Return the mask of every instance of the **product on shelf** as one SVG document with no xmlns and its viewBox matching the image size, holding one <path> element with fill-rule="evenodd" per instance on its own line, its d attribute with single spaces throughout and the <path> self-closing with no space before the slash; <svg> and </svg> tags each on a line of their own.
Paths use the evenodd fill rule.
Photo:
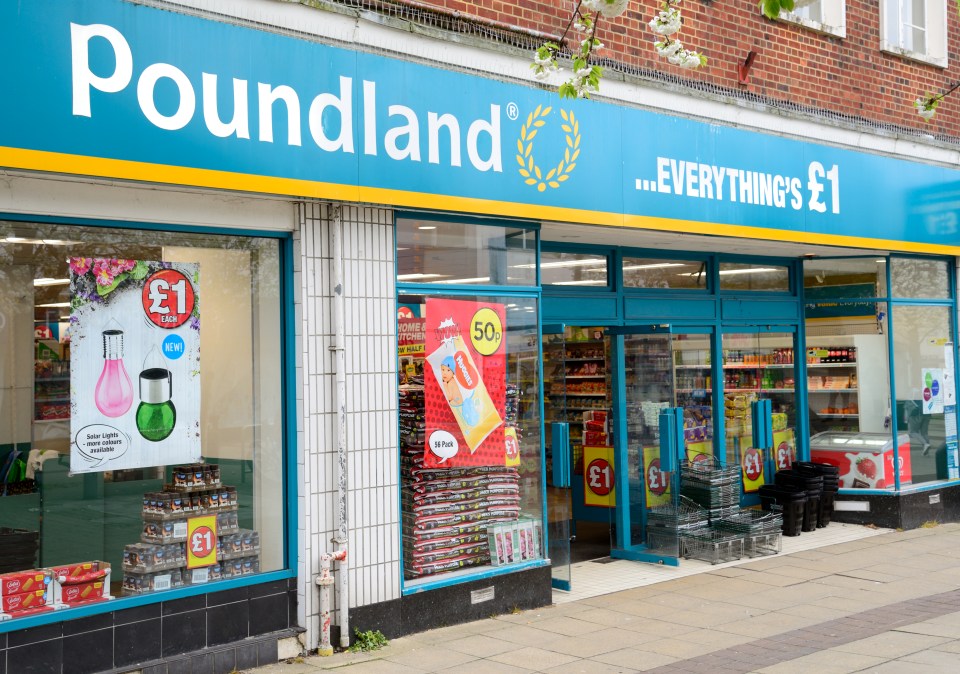
<svg viewBox="0 0 960 674">
<path fill-rule="evenodd" d="M 218 464 L 192 464 L 172 468 L 172 484 L 166 485 L 163 491 L 144 493 L 142 509 L 143 525 L 140 543 L 127 544 L 124 550 L 123 563 L 124 577 L 122 587 L 124 594 L 140 594 L 235 577 L 259 572 L 260 535 L 257 531 L 239 529 L 237 488 L 222 483 Z M 217 525 L 216 564 L 187 570 L 186 544 L 190 517 L 215 516 Z"/>
<path fill-rule="evenodd" d="M 500 524 L 515 524 L 520 516 L 521 502 L 518 466 L 481 466 L 450 468 L 426 468 L 424 461 L 424 437 L 425 433 L 423 387 L 419 385 L 400 386 L 400 444 L 402 487 L 402 517 L 404 565 L 407 578 L 417 578 L 467 567 L 491 563 L 488 534 L 492 526 Z M 507 385 L 504 425 L 522 438 L 522 428 L 517 425 L 519 392 L 516 386 Z"/>
</svg>

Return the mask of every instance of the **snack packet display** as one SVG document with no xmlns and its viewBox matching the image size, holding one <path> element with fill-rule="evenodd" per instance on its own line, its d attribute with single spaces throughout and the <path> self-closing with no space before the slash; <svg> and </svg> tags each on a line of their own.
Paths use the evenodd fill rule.
<svg viewBox="0 0 960 674">
<path fill-rule="evenodd" d="M 464 343 L 463 339 L 459 334 L 451 338 L 444 339 L 438 348 L 426 358 L 455 417 L 464 439 L 472 455 L 489 434 L 502 424 L 502 419 L 489 394 L 472 356 Z"/>
</svg>

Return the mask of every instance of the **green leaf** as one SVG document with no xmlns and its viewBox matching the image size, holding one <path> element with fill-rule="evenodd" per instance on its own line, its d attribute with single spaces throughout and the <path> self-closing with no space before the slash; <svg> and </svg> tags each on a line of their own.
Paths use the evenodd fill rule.
<svg viewBox="0 0 960 674">
<path fill-rule="evenodd" d="M 577 98 L 576 90 L 570 82 L 566 82 L 560 85 L 558 92 L 561 98 Z"/>
<path fill-rule="evenodd" d="M 779 17 L 779 15 L 781 4 L 780 0 L 760 0 L 760 9 L 765 16 L 770 19 L 775 19 Z"/>
<path fill-rule="evenodd" d="M 129 278 L 129 274 L 125 272 L 116 276 L 113 282 L 108 286 L 102 286 L 97 283 L 97 291 L 99 296 L 104 297 L 114 290 L 117 286 L 128 278 Z"/>
<path fill-rule="evenodd" d="M 136 280 L 140 280 L 146 277 L 149 271 L 149 269 L 146 263 L 142 261 L 137 261 L 135 266 L 130 272 L 130 277 Z"/>
<path fill-rule="evenodd" d="M 793 11 L 795 7 L 795 0 L 780 0 L 780 5 L 782 10 Z"/>
</svg>

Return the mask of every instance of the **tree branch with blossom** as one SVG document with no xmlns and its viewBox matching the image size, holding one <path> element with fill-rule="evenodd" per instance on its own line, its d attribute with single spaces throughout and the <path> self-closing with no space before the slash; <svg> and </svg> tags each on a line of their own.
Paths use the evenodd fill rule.
<svg viewBox="0 0 960 674">
<path fill-rule="evenodd" d="M 601 17 L 611 19 L 624 14 L 630 0 L 578 0 L 570 19 L 558 41 L 545 43 L 536 50 L 531 66 L 537 79 L 548 80 L 552 74 L 561 72 L 559 60 L 572 29 L 580 36 L 578 49 L 571 50 L 572 66 L 572 75 L 559 85 L 558 92 L 562 98 L 587 98 L 598 91 L 603 68 L 590 62 L 594 54 L 604 46 L 596 36 Z M 670 37 L 679 31 L 682 24 L 682 17 L 677 6 L 682 0 L 663 0 L 660 10 L 649 23 L 650 28 L 662 38 L 654 43 L 657 52 L 671 63 L 686 68 L 695 68 L 706 64 L 706 57 L 695 51 L 688 50 L 675 38 Z"/>
</svg>

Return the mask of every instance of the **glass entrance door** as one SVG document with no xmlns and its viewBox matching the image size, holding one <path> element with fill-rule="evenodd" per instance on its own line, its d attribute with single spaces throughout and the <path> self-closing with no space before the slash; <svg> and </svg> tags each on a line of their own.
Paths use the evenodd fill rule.
<svg viewBox="0 0 960 674">
<path fill-rule="evenodd" d="M 679 462 L 715 453 L 715 424 L 713 405 L 715 384 L 711 371 L 712 332 L 708 330 L 673 333 L 668 325 L 625 329 L 617 336 L 614 351 L 615 375 L 614 379 L 615 409 L 620 414 L 616 428 L 616 465 L 621 467 L 617 480 L 617 540 L 612 556 L 675 565 L 680 554 L 679 535 L 695 512 L 685 512 L 679 493 Z M 672 422 L 660 420 L 665 413 Z"/>
<path fill-rule="evenodd" d="M 571 474 L 572 470 L 565 387 L 552 385 L 559 374 L 565 371 L 566 340 L 563 325 L 543 326 L 544 421 L 548 509 L 547 520 L 548 554 L 551 561 L 552 585 L 555 589 L 572 590 L 571 557 L 570 551 L 573 519 L 571 484 Z"/>
<path fill-rule="evenodd" d="M 774 472 L 791 466 L 796 457 L 797 418 L 795 329 L 791 327 L 768 327 L 764 328 L 741 328 L 722 334 L 722 369 L 725 465 L 740 465 L 743 481 L 743 506 L 758 502 L 757 492 L 763 484 L 772 482 Z M 770 418 L 755 418 L 753 402 L 770 400 Z M 755 448 L 755 428 L 759 423 L 766 427 L 765 446 Z"/>
</svg>

